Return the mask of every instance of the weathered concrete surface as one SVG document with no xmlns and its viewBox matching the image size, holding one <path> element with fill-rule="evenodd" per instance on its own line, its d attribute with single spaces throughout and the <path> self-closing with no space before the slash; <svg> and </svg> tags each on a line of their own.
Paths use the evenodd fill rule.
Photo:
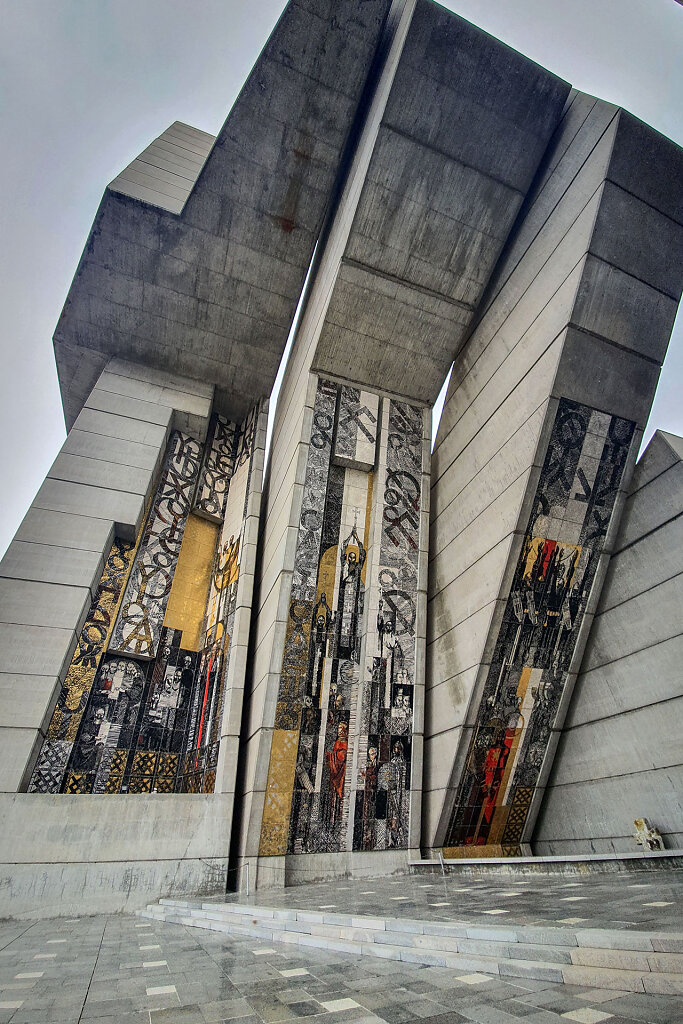
<svg viewBox="0 0 683 1024">
<path fill-rule="evenodd" d="M 425 402 L 434 402 L 455 354 L 464 339 L 481 296 L 560 115 L 570 86 L 462 19 L 428 0 L 418 0 L 374 145 L 374 149 L 313 362 L 313 369 Z"/>
<path fill-rule="evenodd" d="M 0 917 L 37 917 L 137 910 L 148 902 L 151 894 L 208 893 L 225 890 L 228 866 L 230 806 L 233 796 L 139 794 L 133 799 L 126 795 L 91 796 L 87 799 L 67 795 L 2 794 L 0 800 L 3 828 L 0 837 Z"/>
<path fill-rule="evenodd" d="M 683 847 L 683 748 L 676 724 L 683 708 L 680 667 L 683 649 L 683 439 L 657 431 L 636 468 L 607 574 L 534 837 L 535 853 L 579 853 L 594 850 L 634 851 L 633 818 L 645 816 L 661 831 L 669 848 Z"/>
<path fill-rule="evenodd" d="M 123 177 L 138 177 L 138 199 L 111 190 L 106 191 L 53 339 L 67 424 L 70 429 L 109 356 L 115 355 L 217 385 L 217 408 L 239 423 L 257 399 L 270 393 L 316 240 L 334 193 L 334 185 L 390 0 L 291 0 L 226 121 L 181 212 L 159 208 L 159 170 L 150 183 L 128 168 Z"/>
<path fill-rule="evenodd" d="M 683 235 L 678 194 L 664 187 L 662 174 L 650 154 L 661 147 L 663 166 L 683 168 L 682 150 L 612 106 L 574 92 L 477 313 L 477 322 L 455 363 L 433 457 L 428 639 L 428 732 L 425 743 L 424 844 L 442 843 L 447 818 L 466 755 L 498 629 L 529 514 L 529 504 L 545 454 L 557 400 L 563 397 L 635 421 L 639 432 L 645 426 L 683 283 Z M 547 777 L 567 701 L 561 707 L 543 770 Z M 606 558 L 594 585 L 587 615 L 595 608 Z M 632 146 L 639 173 L 630 174 L 626 152 Z M 609 530 L 613 537 L 619 513 L 618 507 Z"/>
</svg>

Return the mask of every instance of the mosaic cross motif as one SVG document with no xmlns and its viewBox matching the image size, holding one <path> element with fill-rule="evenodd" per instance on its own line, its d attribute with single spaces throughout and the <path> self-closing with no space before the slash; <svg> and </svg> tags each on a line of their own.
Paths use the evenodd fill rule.
<svg viewBox="0 0 683 1024">
<path fill-rule="evenodd" d="M 222 521 L 226 503 L 230 479 L 234 471 L 236 450 L 240 432 L 238 426 L 219 415 L 213 415 L 201 469 L 199 474 L 192 512 L 218 523 Z"/>
<path fill-rule="evenodd" d="M 374 468 L 376 456 L 376 445 L 379 426 L 379 396 L 370 392 L 345 385 L 340 385 L 333 455 L 333 461 L 340 465 L 363 469 L 369 471 Z"/>
<path fill-rule="evenodd" d="M 423 411 L 385 399 L 381 416 L 379 397 L 320 379 L 317 389 L 293 577 L 260 846 L 261 855 L 405 847 L 408 841 L 408 804 L 415 653 L 415 615 L 421 498 Z M 380 418 L 382 422 L 379 462 L 375 471 Z"/>
<path fill-rule="evenodd" d="M 569 669 L 635 429 L 631 421 L 601 413 L 572 401 L 560 401 L 529 521 L 495 647 L 444 847 L 493 847 L 504 855 L 518 855 L 534 790 L 538 782 L 569 673 Z"/>
<path fill-rule="evenodd" d="M 124 595 L 109 646 L 110 651 L 138 658 L 153 659 L 157 653 L 166 608 L 200 463 L 201 446 L 197 440 L 175 431 L 171 436 L 165 462 L 140 545 Z"/>
</svg>

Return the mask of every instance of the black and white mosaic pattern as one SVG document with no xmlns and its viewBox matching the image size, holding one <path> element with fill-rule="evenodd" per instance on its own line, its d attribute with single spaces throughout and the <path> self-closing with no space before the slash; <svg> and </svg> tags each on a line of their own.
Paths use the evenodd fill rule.
<svg viewBox="0 0 683 1024">
<path fill-rule="evenodd" d="M 422 477 L 423 410 L 320 379 L 317 387 L 290 601 L 260 847 L 262 855 L 405 847 L 408 843 L 412 721 L 415 677 L 416 616 Z"/>
<path fill-rule="evenodd" d="M 564 399 L 559 404 L 524 539 L 496 643 L 444 846 L 496 846 L 503 855 L 519 855 L 531 802 L 542 769 L 566 684 L 576 644 L 634 435 L 635 423 Z"/>
<path fill-rule="evenodd" d="M 202 447 L 198 441 L 180 432 L 174 432 L 169 443 L 167 455 L 153 503 L 125 592 L 109 646 L 111 652 L 143 659 L 153 659 L 157 653 L 167 603 L 200 466 Z"/>
</svg>

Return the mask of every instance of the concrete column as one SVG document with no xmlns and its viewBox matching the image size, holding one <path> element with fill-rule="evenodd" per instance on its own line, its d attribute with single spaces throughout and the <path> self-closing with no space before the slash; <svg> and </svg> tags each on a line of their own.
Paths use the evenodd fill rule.
<svg viewBox="0 0 683 1024">
<path fill-rule="evenodd" d="M 178 429 L 205 440 L 214 387 L 113 358 L 103 370 L 0 564 L 0 719 L 2 726 L 0 792 L 13 793 L 22 790 L 27 783 L 83 623 L 115 535 L 131 541 L 139 530 L 171 429 Z"/>
<path fill-rule="evenodd" d="M 572 662 L 559 707 L 554 706 L 552 728 L 530 810 L 525 810 L 524 842 L 527 838 L 552 758 L 609 552 L 639 438 L 647 418 L 680 295 L 683 266 L 681 215 L 665 182 L 680 175 L 681 151 L 636 120 L 605 103 L 574 92 L 487 290 L 475 326 L 455 365 L 433 456 L 425 748 L 424 845 L 441 846 L 446 841 L 457 790 L 486 714 L 481 705 L 494 659 L 502 656 L 498 641 L 560 402 L 567 399 L 609 417 L 620 417 L 635 425 L 628 464 L 624 467 L 607 530 L 594 551 L 599 560 L 591 592 L 585 596 Z"/>
<path fill-rule="evenodd" d="M 286 858 L 258 858 L 258 854 L 285 633 L 289 614 L 289 603 L 317 381 L 311 370 L 317 345 L 355 215 L 381 121 L 413 12 L 416 0 L 393 0 L 384 31 L 382 64 L 378 72 L 339 202 L 322 234 L 296 336 L 278 400 L 269 463 L 264 490 L 260 561 L 254 604 L 253 649 L 241 747 L 239 854 L 241 862 L 250 861 L 255 885 L 284 884 Z"/>
</svg>

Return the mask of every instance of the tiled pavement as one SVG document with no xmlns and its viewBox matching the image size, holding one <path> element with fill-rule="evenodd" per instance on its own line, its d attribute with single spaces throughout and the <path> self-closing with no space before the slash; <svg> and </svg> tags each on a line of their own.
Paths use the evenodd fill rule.
<svg viewBox="0 0 683 1024">
<path fill-rule="evenodd" d="M 683 930 L 683 870 L 666 870 L 576 875 L 529 873 L 468 875 L 457 870 L 447 875 L 423 874 L 390 878 L 354 879 L 292 887 L 281 890 L 264 890 L 250 896 L 229 896 L 226 901 L 276 907 L 413 918 L 429 917 L 432 921 L 451 921 L 465 916 L 469 922 L 480 924 L 576 925 L 581 927 L 657 931 Z M 216 897 L 216 901 L 225 902 L 227 897 Z"/>
<path fill-rule="evenodd" d="M 521 979 L 502 980 L 482 974 L 462 974 L 450 969 L 374 959 L 314 949 L 274 948 L 264 942 L 130 917 L 97 917 L 0 924 L 0 1023 L 25 1024 L 214 1024 L 227 1020 L 239 1024 L 273 1024 L 311 1016 L 318 1022 L 392 1024 L 421 1020 L 428 1024 L 554 1024 L 572 1021 L 594 1024 L 608 1020 L 615 1024 L 682 1024 L 683 1002 L 680 998 L 602 991 Z M 349 894 L 336 885 L 339 899 Z"/>
</svg>

